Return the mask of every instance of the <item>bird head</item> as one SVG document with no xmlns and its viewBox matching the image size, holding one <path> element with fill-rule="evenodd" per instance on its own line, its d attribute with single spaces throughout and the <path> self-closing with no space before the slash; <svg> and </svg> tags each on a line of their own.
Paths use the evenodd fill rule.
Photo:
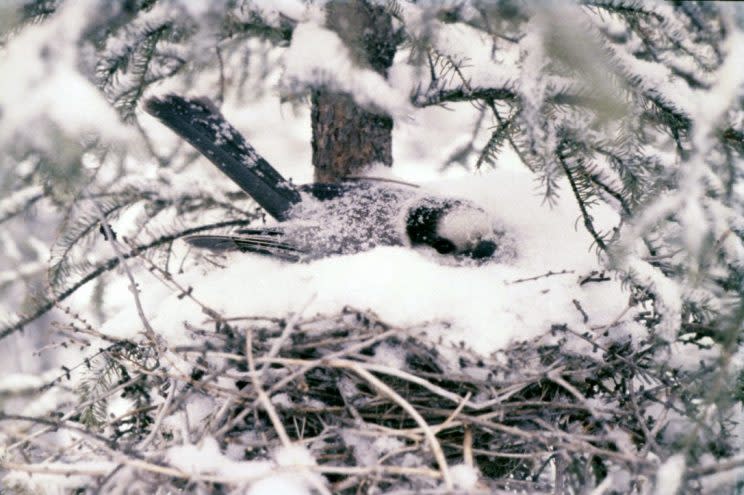
<svg viewBox="0 0 744 495">
<path fill-rule="evenodd" d="M 408 211 L 406 221 L 406 233 L 412 245 L 429 245 L 441 254 L 462 255 L 476 259 L 490 258 L 497 251 L 499 234 L 495 228 L 493 219 L 486 211 L 467 201 L 442 198 L 433 198 L 429 197 L 415 203 Z"/>
</svg>

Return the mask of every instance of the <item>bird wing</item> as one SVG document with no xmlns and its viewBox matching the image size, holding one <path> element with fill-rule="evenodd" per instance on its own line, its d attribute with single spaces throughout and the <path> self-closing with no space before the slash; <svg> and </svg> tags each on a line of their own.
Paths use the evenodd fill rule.
<svg viewBox="0 0 744 495">
<path fill-rule="evenodd" d="M 299 261 L 306 253 L 294 246 L 277 239 L 275 235 L 262 235 L 228 234 L 224 235 L 214 234 L 201 234 L 184 237 L 184 240 L 194 247 L 203 248 L 218 252 L 229 251 L 236 251 L 247 252 L 265 255 L 289 261 Z"/>
<path fill-rule="evenodd" d="M 344 177 L 341 182 L 333 183 L 313 183 L 300 185 L 297 189 L 302 192 L 310 195 L 316 199 L 323 201 L 336 199 L 347 194 L 353 194 L 376 187 L 379 188 L 395 188 L 401 190 L 415 190 L 419 188 L 417 185 L 392 179 L 372 177 L 352 177 Z"/>
<path fill-rule="evenodd" d="M 239 132 L 228 123 L 216 107 L 207 99 L 189 99 L 174 95 L 148 99 L 144 107 L 146 111 L 158 119 L 193 146 L 213 163 L 247 193 L 272 216 L 278 220 L 287 220 L 290 208 L 301 200 L 296 188 L 277 171 L 248 144 Z"/>
<path fill-rule="evenodd" d="M 280 236 L 284 235 L 284 230 L 278 227 L 263 227 L 261 228 L 245 228 L 239 229 L 235 232 L 239 234 L 250 235 L 273 236 Z"/>
</svg>

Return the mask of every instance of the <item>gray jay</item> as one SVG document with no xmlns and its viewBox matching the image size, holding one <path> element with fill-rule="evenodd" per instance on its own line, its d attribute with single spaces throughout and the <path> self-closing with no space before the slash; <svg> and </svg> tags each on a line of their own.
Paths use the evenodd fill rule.
<svg viewBox="0 0 744 495">
<path fill-rule="evenodd" d="M 169 95 L 147 99 L 144 109 L 158 119 L 199 151 L 247 193 L 278 222 L 275 226 L 246 229 L 223 235 L 195 235 L 184 238 L 190 245 L 215 251 L 234 250 L 263 254 L 291 261 L 311 260 L 331 255 L 357 253 L 380 245 L 403 246 L 429 246 L 441 254 L 487 259 L 497 253 L 503 234 L 495 228 L 493 219 L 482 209 L 467 200 L 439 196 L 425 192 L 413 185 L 382 179 L 357 179 L 334 183 L 316 183 L 297 186 L 286 180 L 231 126 L 209 100 Z"/>
</svg>

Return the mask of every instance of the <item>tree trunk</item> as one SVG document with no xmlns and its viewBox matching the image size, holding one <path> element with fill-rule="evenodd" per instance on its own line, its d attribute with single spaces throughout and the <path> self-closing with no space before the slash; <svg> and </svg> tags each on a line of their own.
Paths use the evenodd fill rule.
<svg viewBox="0 0 744 495">
<path fill-rule="evenodd" d="M 392 167 L 392 120 L 389 116 L 378 114 L 358 106 L 349 95 L 321 88 L 312 93 L 312 114 L 311 112 L 313 161 L 316 182 L 336 182 L 346 176 L 358 174 L 365 166 L 375 162 Z M 370 67 L 385 76 L 392 63 L 396 48 L 391 18 L 382 7 L 370 5 L 362 0 L 336 0 L 328 3 L 326 7 L 327 27 L 337 33 L 351 51 L 354 62 L 361 67 Z"/>
</svg>

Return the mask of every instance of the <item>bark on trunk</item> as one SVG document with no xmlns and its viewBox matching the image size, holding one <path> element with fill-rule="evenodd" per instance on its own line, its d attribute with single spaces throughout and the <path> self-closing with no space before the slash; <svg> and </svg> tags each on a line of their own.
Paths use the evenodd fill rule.
<svg viewBox="0 0 744 495">
<path fill-rule="evenodd" d="M 364 166 L 377 161 L 387 166 L 392 166 L 392 131 L 393 123 L 391 118 L 360 107 L 348 95 L 320 88 L 312 96 L 312 110 L 311 114 L 313 159 L 316 182 L 336 182 L 346 176 L 358 174 Z M 381 6 L 373 6 L 362 0 L 336 0 L 328 3 L 326 7 L 327 27 L 338 34 L 350 50 L 355 63 L 363 67 L 369 67 L 386 76 L 393 59 L 396 47 L 391 19 Z"/>
</svg>

